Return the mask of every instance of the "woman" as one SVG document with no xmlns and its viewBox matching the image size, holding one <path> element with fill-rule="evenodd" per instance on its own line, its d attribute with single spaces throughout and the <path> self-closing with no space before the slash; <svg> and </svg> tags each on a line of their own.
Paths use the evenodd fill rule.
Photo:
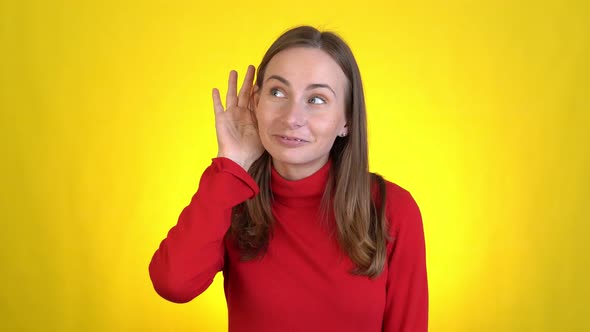
<svg viewBox="0 0 590 332">
<path fill-rule="evenodd" d="M 254 68 L 249 66 L 241 90 L 237 92 L 237 72 L 230 72 L 225 111 L 217 89 L 213 89 L 213 95 L 219 153 L 202 176 L 198 190 L 152 258 L 149 271 L 155 290 L 165 299 L 179 303 L 188 302 L 207 289 L 217 272 L 223 271 L 229 319 L 229 331 L 427 331 L 428 295 L 423 227 L 419 210 L 412 196 L 402 188 L 368 171 L 365 103 L 359 70 L 350 48 L 335 34 L 303 26 L 288 31 L 278 38 L 262 59 L 254 85 Z"/>
</svg>

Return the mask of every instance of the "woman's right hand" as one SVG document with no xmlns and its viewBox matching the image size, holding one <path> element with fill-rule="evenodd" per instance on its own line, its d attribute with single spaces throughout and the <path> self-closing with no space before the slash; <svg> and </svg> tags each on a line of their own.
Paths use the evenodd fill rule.
<svg viewBox="0 0 590 332">
<path fill-rule="evenodd" d="M 237 72 L 233 70 L 229 73 L 228 88 L 226 99 L 226 106 L 225 111 L 221 102 L 219 90 L 213 88 L 213 100 L 214 106 L 216 131 L 218 146 L 218 157 L 223 157 L 228 158 L 239 164 L 247 171 L 253 163 L 261 156 L 264 151 L 259 135 L 253 112 L 253 105 L 250 105 L 253 83 L 255 69 L 254 66 L 250 65 L 244 78 L 244 81 L 238 95 L 237 90 Z"/>
</svg>

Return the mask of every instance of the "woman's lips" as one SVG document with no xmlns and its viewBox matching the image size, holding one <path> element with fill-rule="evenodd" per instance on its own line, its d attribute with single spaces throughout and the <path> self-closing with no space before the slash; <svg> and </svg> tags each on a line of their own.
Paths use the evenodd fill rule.
<svg viewBox="0 0 590 332">
<path fill-rule="evenodd" d="M 298 147 L 303 145 L 307 143 L 309 143 L 310 142 L 301 138 L 289 136 L 279 135 L 274 135 L 273 137 L 282 145 L 288 147 Z"/>
</svg>

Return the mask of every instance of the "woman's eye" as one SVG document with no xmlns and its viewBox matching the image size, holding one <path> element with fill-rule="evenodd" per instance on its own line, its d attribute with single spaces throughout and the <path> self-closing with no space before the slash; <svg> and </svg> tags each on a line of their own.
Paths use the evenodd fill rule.
<svg viewBox="0 0 590 332">
<path fill-rule="evenodd" d="M 284 94 L 278 89 L 274 88 L 270 90 L 271 94 L 272 95 L 276 97 L 284 97 Z"/>
<path fill-rule="evenodd" d="M 309 102 L 313 104 L 325 104 L 326 102 L 326 100 L 320 97 L 316 96 L 309 99 Z"/>
</svg>

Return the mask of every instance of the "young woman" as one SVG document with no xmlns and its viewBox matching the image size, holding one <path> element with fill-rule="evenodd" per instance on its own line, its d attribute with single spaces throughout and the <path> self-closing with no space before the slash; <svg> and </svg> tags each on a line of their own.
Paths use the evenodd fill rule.
<svg viewBox="0 0 590 332">
<path fill-rule="evenodd" d="M 218 149 L 218 155 L 202 175 L 198 190 L 152 258 L 149 271 L 155 290 L 165 299 L 179 303 L 188 302 L 206 290 L 218 272 L 223 271 L 230 332 L 255 331 L 370 331 L 427 331 L 428 309 L 428 293 L 423 225 L 417 204 L 406 190 L 368 171 L 368 154 L 365 104 L 360 72 L 350 48 L 336 34 L 302 26 L 288 31 L 278 38 L 263 57 L 254 84 L 254 68 L 250 65 L 238 94 L 236 71 L 230 72 L 225 110 L 222 105 L 218 90 L 213 91 Z"/>
</svg>

